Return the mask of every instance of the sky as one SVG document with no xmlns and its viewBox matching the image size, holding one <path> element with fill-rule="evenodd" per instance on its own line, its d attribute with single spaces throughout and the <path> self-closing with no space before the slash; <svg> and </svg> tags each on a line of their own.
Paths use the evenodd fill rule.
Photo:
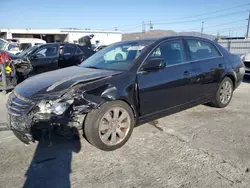
<svg viewBox="0 0 250 188">
<path fill-rule="evenodd" d="M 202 22 L 204 22 L 204 33 L 212 34 L 216 35 L 218 31 L 220 35 L 243 36 L 246 32 L 247 24 L 247 20 L 250 8 L 250 0 L 211 0 L 207 1 L 195 0 L 125 0 L 121 1 L 117 0 L 44 0 L 40 1 L 30 0 L 0 0 L 0 28 L 37 28 L 46 29 L 71 28 L 106 30 L 115 30 L 115 26 L 124 33 L 142 31 L 142 21 L 148 24 L 151 20 L 153 24 L 153 29 L 162 29 L 178 31 L 201 31 Z M 149 30 L 149 25 L 146 25 L 146 29 Z"/>
</svg>

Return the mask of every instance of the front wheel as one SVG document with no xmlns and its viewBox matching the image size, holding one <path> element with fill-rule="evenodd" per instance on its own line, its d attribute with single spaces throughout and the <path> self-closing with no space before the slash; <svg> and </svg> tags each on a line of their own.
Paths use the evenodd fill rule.
<svg viewBox="0 0 250 188">
<path fill-rule="evenodd" d="M 134 115 L 132 109 L 125 102 L 119 101 L 115 101 L 111 102 L 107 102 L 99 109 L 94 110 L 88 113 L 85 120 L 84 127 L 84 133 L 86 138 L 91 144 L 100 149 L 106 151 L 111 151 L 119 148 L 123 146 L 127 141 L 130 137 L 132 133 L 134 127 L 135 121 Z"/>
<path fill-rule="evenodd" d="M 232 80 L 228 77 L 225 77 L 222 81 L 216 93 L 214 101 L 213 100 L 212 105 L 219 108 L 223 108 L 227 106 L 230 102 L 232 98 L 233 94 L 233 84 Z"/>
</svg>

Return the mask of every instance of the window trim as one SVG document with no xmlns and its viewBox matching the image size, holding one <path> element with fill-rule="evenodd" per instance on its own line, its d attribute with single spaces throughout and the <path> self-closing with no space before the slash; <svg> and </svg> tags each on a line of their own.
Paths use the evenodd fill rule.
<svg viewBox="0 0 250 188">
<path fill-rule="evenodd" d="M 207 60 L 211 59 L 222 58 L 224 57 L 222 53 L 218 47 L 216 45 L 209 41 L 205 39 L 201 39 L 189 38 L 185 38 L 183 39 L 184 41 L 185 47 L 188 54 L 189 60 L 189 62 L 195 62 Z M 187 40 L 193 40 L 206 42 L 210 44 L 215 47 L 215 48 L 218 52 L 220 56 L 216 57 L 202 58 L 204 59 L 195 60 L 191 60 L 191 58 L 189 46 Z"/>
<path fill-rule="evenodd" d="M 185 44 L 184 38 L 180 37 L 180 38 L 167 39 L 167 40 L 162 41 L 155 46 L 147 55 L 137 70 L 137 73 L 140 73 L 142 71 L 141 68 L 146 61 L 153 52 L 161 45 L 166 42 L 169 42 L 174 40 L 178 40 L 182 41 L 184 52 L 185 53 L 184 56 L 186 60 L 186 61 L 181 62 L 183 63 L 179 63 L 171 65 L 166 65 L 166 67 L 164 67 L 164 69 L 170 67 L 181 65 L 187 64 L 192 62 L 188 61 L 187 50 Z"/>
</svg>

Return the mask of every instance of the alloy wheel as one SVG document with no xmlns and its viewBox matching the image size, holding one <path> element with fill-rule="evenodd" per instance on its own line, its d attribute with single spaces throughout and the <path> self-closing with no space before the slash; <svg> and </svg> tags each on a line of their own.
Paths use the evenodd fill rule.
<svg viewBox="0 0 250 188">
<path fill-rule="evenodd" d="M 220 89 L 220 100 L 222 104 L 226 104 L 230 101 L 232 94 L 232 89 L 233 91 L 232 86 L 232 85 L 229 81 L 225 81 L 222 85 Z"/>
<path fill-rule="evenodd" d="M 112 145 L 116 145 L 123 141 L 126 137 L 131 127 L 131 120 L 128 112 L 124 109 L 120 107 L 116 107 L 109 110 L 104 114 L 99 123 L 99 135 L 101 140 L 104 144 L 112 146 Z"/>
</svg>

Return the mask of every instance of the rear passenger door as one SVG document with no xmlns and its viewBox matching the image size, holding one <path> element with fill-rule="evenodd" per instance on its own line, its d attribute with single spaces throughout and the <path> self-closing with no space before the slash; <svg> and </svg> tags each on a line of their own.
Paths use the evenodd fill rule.
<svg viewBox="0 0 250 188">
<path fill-rule="evenodd" d="M 222 54 L 219 51 L 215 45 L 207 40 L 186 38 L 185 42 L 186 42 L 187 49 L 189 55 L 189 59 L 196 68 L 197 68 L 195 73 L 199 75 L 197 80 L 198 84 L 197 91 L 199 94 L 201 98 L 208 97 L 212 95 L 214 95 L 217 90 L 219 84 L 224 71 L 225 66 Z"/>
</svg>

